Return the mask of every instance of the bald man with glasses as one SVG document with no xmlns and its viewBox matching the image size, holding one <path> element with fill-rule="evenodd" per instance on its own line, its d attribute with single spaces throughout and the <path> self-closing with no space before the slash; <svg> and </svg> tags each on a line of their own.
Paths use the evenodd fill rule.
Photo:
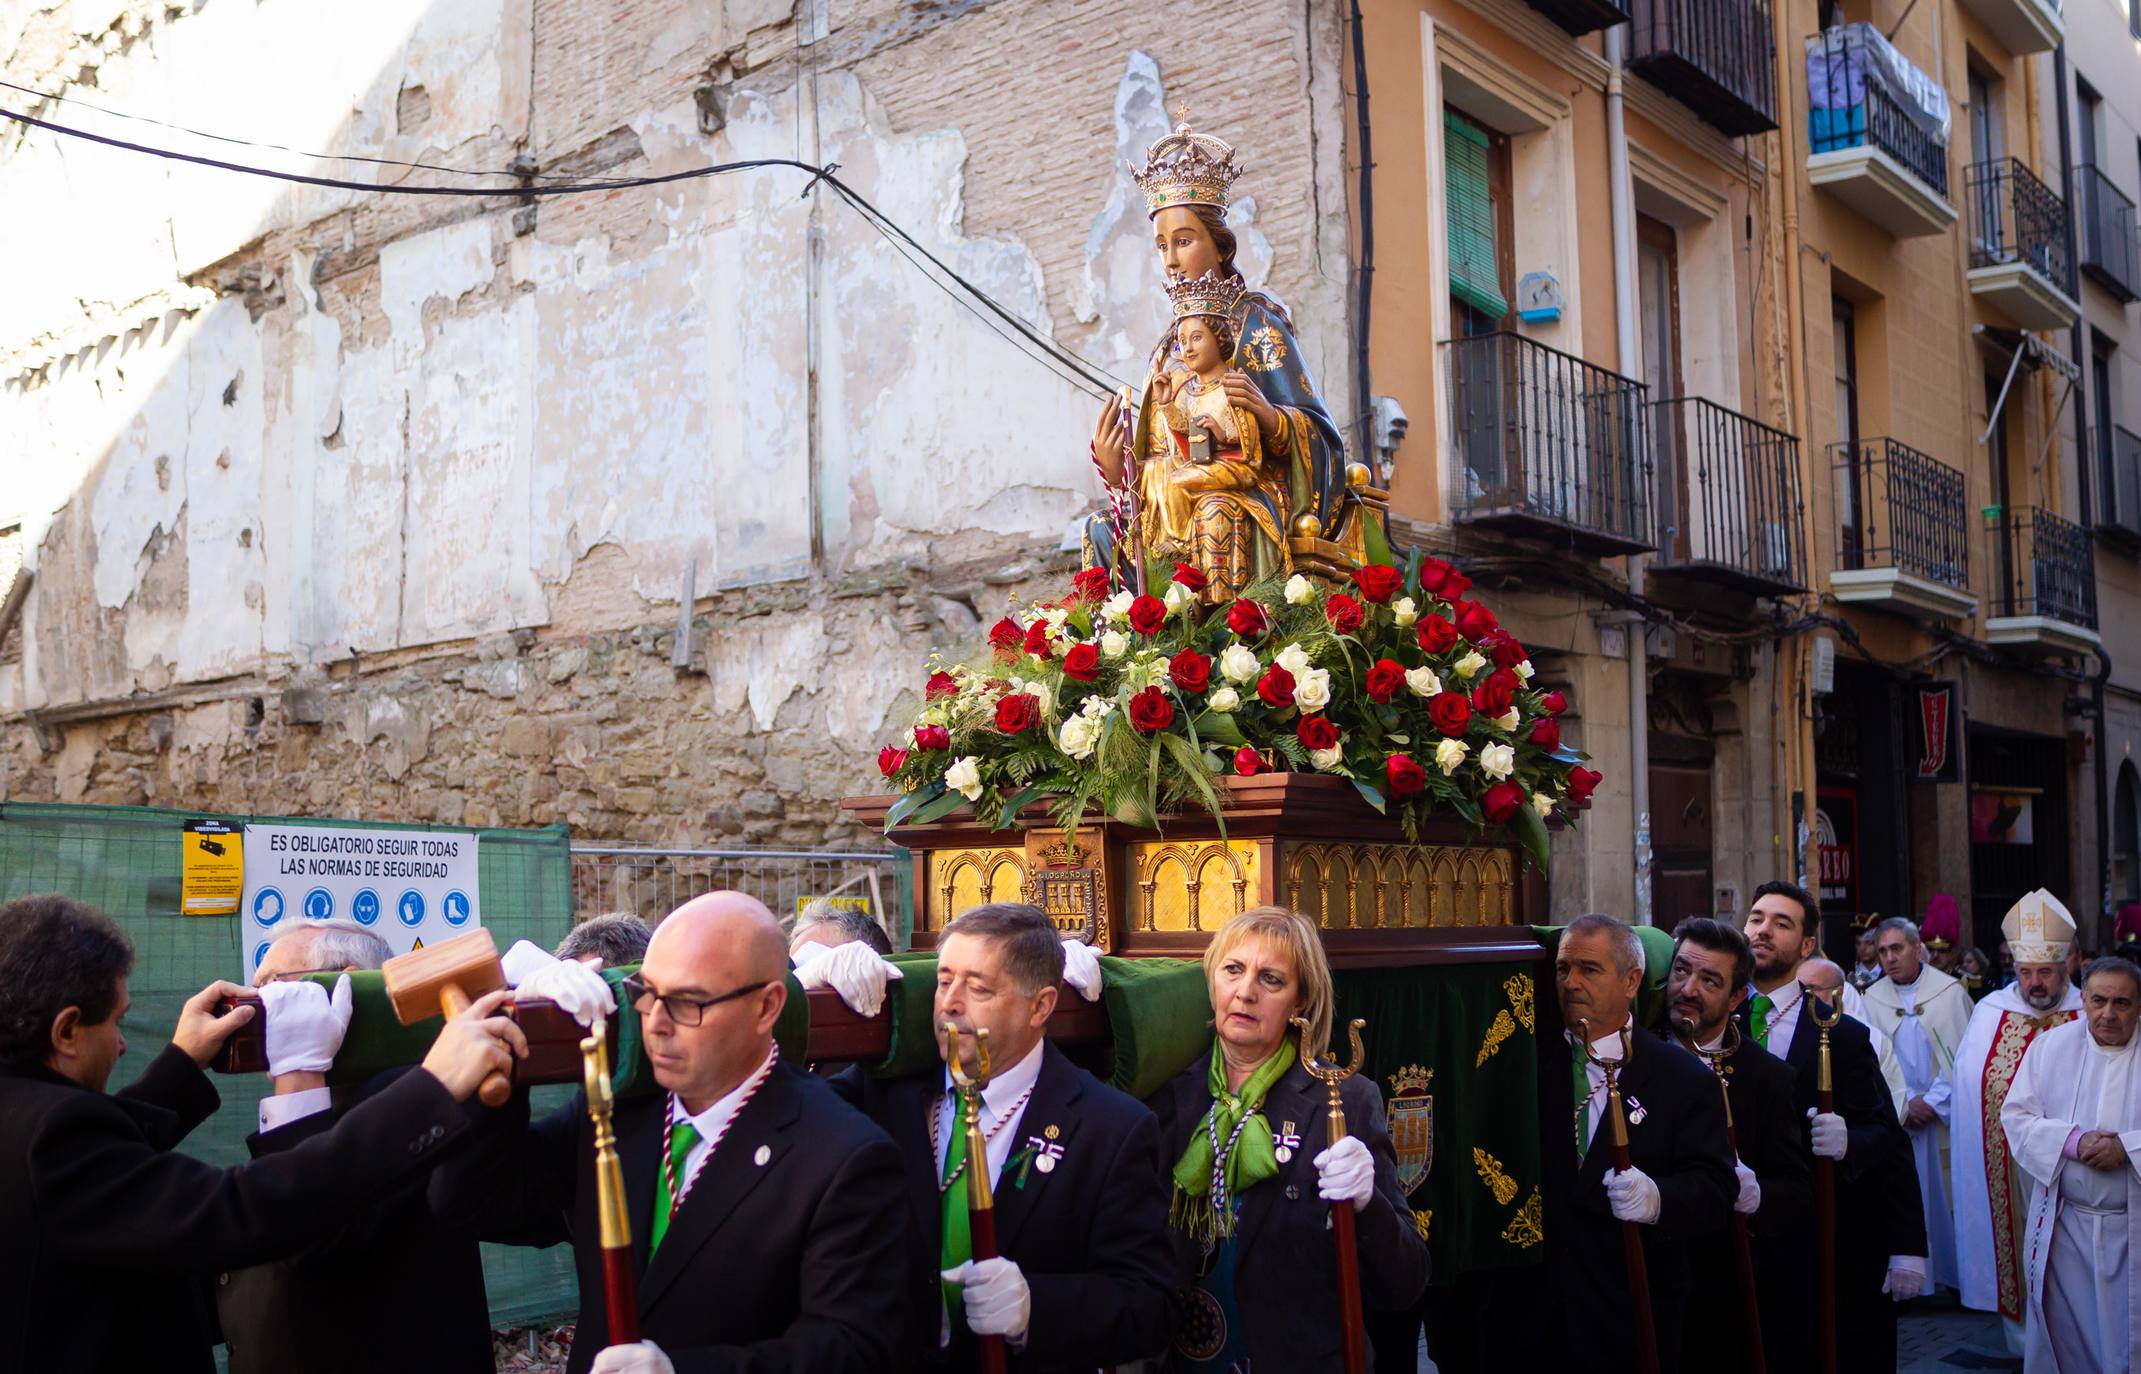
<svg viewBox="0 0 2141 1374">
<path fill-rule="evenodd" d="M 642 1342 L 608 1348 L 590 1123 L 584 1097 L 531 1126 L 522 1092 L 434 1179 L 432 1197 L 442 1215 L 472 1224 L 486 1240 L 541 1246 L 574 1240 L 582 1303 L 569 1374 L 694 1374 L 698 1371 L 889 1371 L 903 1366 L 906 1338 L 896 1273 L 907 1252 L 909 1223 L 899 1153 L 880 1130 L 797 1065 L 781 1060 L 772 1033 L 786 1000 L 787 944 L 771 912 L 745 894 L 718 891 L 685 903 L 657 927 L 638 974 L 621 985 L 640 1018 L 642 1044 L 660 1092 L 618 1103 L 614 1123 L 633 1233 Z"/>
</svg>

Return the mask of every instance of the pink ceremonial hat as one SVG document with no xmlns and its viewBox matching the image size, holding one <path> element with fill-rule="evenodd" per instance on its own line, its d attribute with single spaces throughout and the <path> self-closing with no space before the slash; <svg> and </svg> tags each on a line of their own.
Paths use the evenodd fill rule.
<svg viewBox="0 0 2141 1374">
<path fill-rule="evenodd" d="M 1955 898 L 1946 894 L 1938 894 L 1930 899 L 1920 928 L 1921 941 L 1930 947 L 1945 950 L 1959 941 L 1961 933 L 1959 907 Z"/>
</svg>

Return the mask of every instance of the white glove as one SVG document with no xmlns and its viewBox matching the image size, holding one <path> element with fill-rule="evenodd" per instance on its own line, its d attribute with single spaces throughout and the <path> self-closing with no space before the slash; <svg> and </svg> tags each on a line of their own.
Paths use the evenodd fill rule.
<svg viewBox="0 0 2141 1374">
<path fill-rule="evenodd" d="M 310 980 L 269 982 L 257 989 L 263 1005 L 269 1076 L 273 1077 L 296 1072 L 324 1073 L 331 1068 L 353 1015 L 351 981 L 346 973 L 338 978 L 331 994 Z"/>
<path fill-rule="evenodd" d="M 878 956 L 866 943 L 852 941 L 836 946 L 807 945 L 798 957 L 793 970 L 802 988 L 832 987 L 849 1009 L 864 1017 L 876 1016 L 882 1008 L 888 981 L 903 979 L 901 969 Z"/>
<path fill-rule="evenodd" d="M 516 942 L 502 957 L 501 962 L 507 985 L 516 988 L 527 978 L 540 969 L 559 962 L 554 954 L 524 938 Z"/>
<path fill-rule="evenodd" d="M 1631 1168 L 1626 1171 L 1610 1170 L 1603 1176 L 1612 1214 L 1621 1221 L 1655 1225 L 1661 1210 L 1661 1197 L 1655 1181 L 1638 1169 Z"/>
<path fill-rule="evenodd" d="M 674 1374 L 674 1366 L 664 1352 L 652 1342 L 642 1341 L 634 1344 L 609 1346 L 596 1355 L 590 1369 L 590 1374 Z"/>
<path fill-rule="evenodd" d="M 1761 1189 L 1755 1172 L 1742 1162 L 1735 1161 L 1735 1171 L 1739 1181 L 1738 1195 L 1734 1205 L 1734 1210 L 1743 1215 L 1753 1215 L 1759 1210 L 1761 1199 Z"/>
<path fill-rule="evenodd" d="M 1807 1114 L 1810 1124 L 1812 1152 L 1817 1156 L 1836 1161 L 1844 1159 L 1848 1146 L 1848 1127 L 1842 1116 L 1831 1113 L 1819 1113 L 1815 1108 L 1809 1108 Z"/>
<path fill-rule="evenodd" d="M 1318 1172 L 1318 1194 L 1326 1203 L 1351 1202 L 1357 1211 L 1364 1208 L 1374 1193 L 1374 1164 L 1371 1152 L 1358 1137 L 1347 1136 L 1314 1157 L 1312 1161 Z"/>
<path fill-rule="evenodd" d="M 1031 1298 L 1029 1286 L 1018 1265 L 1006 1258 L 967 1261 L 941 1274 L 943 1281 L 961 1286 L 964 1315 L 969 1329 L 978 1335 L 998 1335 L 1012 1341 L 1024 1340 L 1030 1321 Z"/>
<path fill-rule="evenodd" d="M 1064 940 L 1063 945 L 1065 964 L 1063 978 L 1088 1002 L 1096 1001 L 1101 997 L 1103 981 L 1099 963 L 1100 951 L 1093 946 L 1077 940 Z"/>
<path fill-rule="evenodd" d="M 1891 1256 L 1882 1288 L 1897 1303 L 1908 1301 L 1926 1292 L 1929 1287 L 1928 1261 L 1924 1256 Z"/>
<path fill-rule="evenodd" d="M 536 969 L 516 984 L 516 998 L 547 998 L 583 1026 L 591 1026 L 598 1015 L 606 1016 L 615 1011 L 615 996 L 599 972 L 600 959 L 590 963 L 553 959 L 549 964 Z"/>
</svg>

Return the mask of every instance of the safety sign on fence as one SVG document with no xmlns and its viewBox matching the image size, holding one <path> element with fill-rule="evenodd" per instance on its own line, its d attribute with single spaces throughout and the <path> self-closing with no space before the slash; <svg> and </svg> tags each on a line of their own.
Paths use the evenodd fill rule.
<svg viewBox="0 0 2141 1374">
<path fill-rule="evenodd" d="M 481 926 L 476 835 L 472 833 L 383 829 L 349 829 L 261 824 L 244 827 L 244 890 L 240 906 L 244 975 L 249 981 L 270 940 L 298 920 L 347 920 L 371 929 L 398 954 Z"/>
</svg>

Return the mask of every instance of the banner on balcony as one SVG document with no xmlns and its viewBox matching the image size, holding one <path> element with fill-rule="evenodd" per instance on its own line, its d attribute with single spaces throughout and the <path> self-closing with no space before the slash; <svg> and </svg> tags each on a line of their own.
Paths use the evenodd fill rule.
<svg viewBox="0 0 2141 1374">
<path fill-rule="evenodd" d="M 1955 684 L 1952 680 L 1918 685 L 1916 690 L 1918 751 L 1914 780 L 1924 782 L 1957 782 L 1960 776 L 1955 705 Z"/>
</svg>

